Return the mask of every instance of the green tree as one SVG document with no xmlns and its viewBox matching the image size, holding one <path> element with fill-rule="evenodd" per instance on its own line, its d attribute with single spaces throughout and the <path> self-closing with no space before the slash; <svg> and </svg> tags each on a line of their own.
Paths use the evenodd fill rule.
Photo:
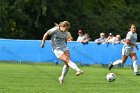
<svg viewBox="0 0 140 93">
<path fill-rule="evenodd" d="M 108 35 L 111 31 L 114 35 L 119 34 L 124 38 L 128 30 L 131 23 L 137 24 L 136 25 L 138 29 L 140 26 L 140 10 L 139 12 L 140 7 L 140 5 L 139 7 L 140 1 L 138 0 L 1 0 L 0 7 L 0 37 L 3 38 L 25 39 L 42 39 L 43 34 L 49 29 L 53 27 L 55 22 L 58 23 L 65 20 L 69 21 L 71 24 L 70 32 L 76 41 L 77 37 L 77 30 L 80 29 L 89 34 L 93 40 L 96 38 L 98 38 L 100 33 L 104 32 Z M 139 28 L 138 30 L 137 28 L 138 34 L 140 34 Z"/>
</svg>

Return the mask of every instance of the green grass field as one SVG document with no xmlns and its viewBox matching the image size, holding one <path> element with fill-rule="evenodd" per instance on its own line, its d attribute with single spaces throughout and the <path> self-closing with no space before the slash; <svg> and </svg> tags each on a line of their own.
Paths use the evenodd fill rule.
<svg viewBox="0 0 140 93">
<path fill-rule="evenodd" d="M 140 76 L 134 76 L 133 73 L 133 69 L 127 68 L 113 68 L 112 71 L 108 71 L 108 68 L 104 68 L 100 66 L 80 66 L 81 69 L 85 72 L 83 75 L 79 76 L 75 76 L 75 71 L 72 69 L 70 69 L 68 74 L 67 75 L 63 84 L 59 84 L 58 79 L 58 78 L 61 73 L 62 65 L 44 64 L 46 63 L 38 64 L 28 64 L 10 63 L 6 63 L 0 62 L 0 93 L 140 93 Z M 105 77 L 107 73 L 108 73 L 111 72 L 115 73 L 117 77 L 115 81 L 113 82 L 108 82 Z"/>
</svg>

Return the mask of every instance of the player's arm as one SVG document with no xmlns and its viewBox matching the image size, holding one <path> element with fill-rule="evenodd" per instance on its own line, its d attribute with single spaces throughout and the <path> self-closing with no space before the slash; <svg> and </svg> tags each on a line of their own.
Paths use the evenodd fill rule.
<svg viewBox="0 0 140 93">
<path fill-rule="evenodd" d="M 70 32 L 67 32 L 67 34 L 68 34 L 66 39 L 65 40 L 66 44 L 68 40 L 71 36 Z"/>
<path fill-rule="evenodd" d="M 130 41 L 132 40 L 126 39 L 126 44 L 129 44 L 135 46 L 137 45 L 133 42 Z"/>
<path fill-rule="evenodd" d="M 69 36 L 69 34 L 65 40 L 66 44 L 67 43 Z"/>
<path fill-rule="evenodd" d="M 139 49 L 136 43 L 132 42 L 130 41 L 132 40 L 126 39 L 126 44 L 129 44 L 134 46 L 138 49 L 137 50 Z"/>
<path fill-rule="evenodd" d="M 44 48 L 45 41 L 47 38 L 47 37 L 49 34 L 50 33 L 46 32 L 43 37 L 41 47 Z"/>
</svg>

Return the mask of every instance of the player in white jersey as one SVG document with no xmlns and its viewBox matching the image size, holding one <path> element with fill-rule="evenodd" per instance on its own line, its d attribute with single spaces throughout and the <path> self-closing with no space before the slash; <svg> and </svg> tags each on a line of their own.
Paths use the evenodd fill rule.
<svg viewBox="0 0 140 93">
<path fill-rule="evenodd" d="M 134 75 L 140 75 L 138 71 L 138 62 L 135 50 L 134 49 L 135 47 L 138 51 L 138 47 L 136 43 L 137 39 L 136 28 L 134 24 L 132 24 L 130 28 L 130 30 L 127 34 L 126 36 L 126 40 L 124 45 L 122 49 L 122 59 L 120 60 L 118 60 L 110 64 L 112 65 L 109 66 L 109 70 L 111 70 L 111 68 L 115 65 L 122 64 L 120 63 L 125 63 L 125 62 L 127 59 L 129 55 L 133 61 Z"/>
<path fill-rule="evenodd" d="M 45 40 L 46 40 L 48 35 L 52 35 L 51 36 L 52 49 L 57 58 L 58 58 L 66 64 L 63 67 L 61 76 L 58 78 L 60 83 L 63 83 L 65 75 L 67 74 L 69 67 L 74 68 L 72 69 L 76 70 L 76 74 L 74 75 L 79 76 L 81 74 L 83 74 L 83 71 L 79 69 L 77 65 L 73 62 L 70 59 L 70 55 L 69 50 L 67 46 L 67 42 L 66 41 L 69 35 L 68 36 L 68 32 L 67 32 L 70 27 L 70 23 L 67 21 L 62 21 L 64 22 L 59 22 L 61 23 L 47 31 L 44 35 L 42 41 L 41 47 L 44 48 Z"/>
</svg>

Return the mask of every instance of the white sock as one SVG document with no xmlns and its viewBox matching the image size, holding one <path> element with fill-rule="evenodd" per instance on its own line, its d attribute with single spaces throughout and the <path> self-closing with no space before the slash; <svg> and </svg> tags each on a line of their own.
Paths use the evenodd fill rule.
<svg viewBox="0 0 140 93">
<path fill-rule="evenodd" d="M 133 64 L 134 72 L 138 72 L 138 63 L 136 59 L 134 62 L 133 60 Z"/>
<path fill-rule="evenodd" d="M 77 71 L 81 71 L 75 63 L 70 60 L 69 59 L 68 65 L 73 69 Z"/>
<path fill-rule="evenodd" d="M 122 63 L 122 60 L 118 60 L 114 62 L 113 61 L 113 65 L 117 65 Z"/>
<path fill-rule="evenodd" d="M 62 70 L 61 77 L 64 78 L 67 73 L 69 69 L 70 68 L 66 66 L 68 65 L 64 65 Z"/>
</svg>

